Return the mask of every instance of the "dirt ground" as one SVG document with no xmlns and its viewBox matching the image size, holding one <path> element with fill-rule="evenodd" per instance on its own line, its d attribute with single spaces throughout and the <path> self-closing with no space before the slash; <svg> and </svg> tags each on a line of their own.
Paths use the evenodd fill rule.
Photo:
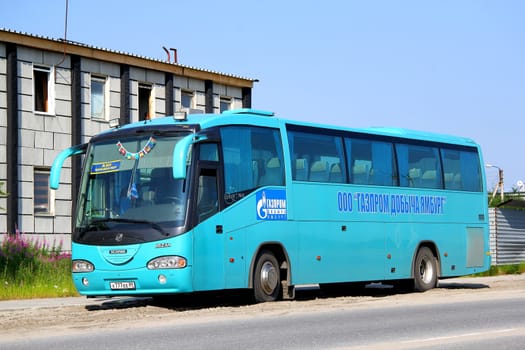
<svg viewBox="0 0 525 350">
<path fill-rule="evenodd" d="M 225 295 L 205 294 L 193 296 L 179 296 L 172 299 L 159 301 L 148 298 L 127 298 L 95 299 L 77 298 L 0 302 L 0 342 L 12 340 L 22 337 L 38 337 L 48 335 L 56 335 L 71 334 L 99 328 L 112 328 L 117 329 L 154 326 L 160 324 L 179 323 L 206 322 L 225 318 L 238 319 L 265 316 L 276 316 L 293 313 L 306 312 L 329 312 L 333 310 L 368 307 L 385 307 L 394 306 L 404 303 L 435 303 L 455 301 L 459 302 L 468 301 L 474 292 L 478 298 L 511 297 L 516 293 L 525 294 L 525 274 L 493 277 L 473 278 L 460 278 L 440 281 L 439 287 L 424 293 L 399 293 L 386 286 L 376 284 L 363 289 L 347 291 L 338 295 L 326 295 L 316 288 L 304 288 L 297 291 L 295 300 L 260 304 L 250 304 L 244 295 Z"/>
</svg>

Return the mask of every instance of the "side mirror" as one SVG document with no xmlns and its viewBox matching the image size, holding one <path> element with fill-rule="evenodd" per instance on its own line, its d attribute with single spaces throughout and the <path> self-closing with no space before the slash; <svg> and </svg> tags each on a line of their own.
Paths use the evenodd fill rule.
<svg viewBox="0 0 525 350">
<path fill-rule="evenodd" d="M 66 149 L 59 153 L 53 162 L 50 174 L 50 179 L 49 181 L 51 189 L 58 189 L 60 180 L 60 176 L 63 164 L 67 158 L 80 154 L 85 154 L 87 149 L 87 144 L 80 144 L 82 145 L 77 145 Z"/>
<path fill-rule="evenodd" d="M 192 145 L 199 142 L 207 139 L 207 136 L 201 136 L 194 134 L 190 134 L 180 140 L 176 145 L 173 152 L 173 179 L 186 179 L 186 173 L 187 159 L 189 154 L 189 150 Z"/>
</svg>

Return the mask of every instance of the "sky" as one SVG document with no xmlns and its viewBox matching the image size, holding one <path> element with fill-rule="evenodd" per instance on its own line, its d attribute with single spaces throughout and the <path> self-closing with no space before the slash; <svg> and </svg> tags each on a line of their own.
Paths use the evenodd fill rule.
<svg viewBox="0 0 525 350">
<path fill-rule="evenodd" d="M 433 0 L 421 1 L 399 0 L 316 0 L 202 0 L 198 1 L 160 0 L 139 1 L 133 0 L 1 0 L 0 27 L 56 39 L 63 38 L 85 44 L 165 60 L 163 46 L 176 48 L 180 64 L 258 80 L 252 92 L 252 108 L 274 111 L 278 117 L 359 128 L 373 126 L 398 127 L 469 137 L 481 145 L 485 162 L 500 167 L 504 172 L 505 190 L 510 192 L 519 180 L 525 181 L 525 0 Z M 493 189 L 498 183 L 498 169 L 486 168 L 488 188 Z M 67 28 L 65 32 L 66 2 L 68 6 Z"/>
</svg>

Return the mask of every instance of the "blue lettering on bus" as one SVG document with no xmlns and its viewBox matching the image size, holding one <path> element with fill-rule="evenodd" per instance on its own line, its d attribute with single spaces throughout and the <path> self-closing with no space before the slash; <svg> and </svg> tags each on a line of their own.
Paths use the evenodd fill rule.
<svg viewBox="0 0 525 350">
<path fill-rule="evenodd" d="M 256 193 L 256 212 L 257 220 L 287 220 L 287 206 L 286 191 L 283 189 L 266 189 Z"/>
<path fill-rule="evenodd" d="M 386 214 L 390 213 L 392 216 L 403 215 L 440 215 L 444 214 L 446 200 L 446 196 L 423 195 L 401 194 L 394 194 L 374 193 L 360 192 L 352 194 L 351 192 L 338 192 L 337 196 L 338 212 L 351 212 L 355 209 L 358 213 Z"/>
<path fill-rule="evenodd" d="M 356 197 L 357 205 L 358 212 L 369 213 L 383 213 L 388 212 L 390 206 L 388 198 L 388 195 L 383 194 L 369 193 L 356 193 Z"/>
<path fill-rule="evenodd" d="M 397 194 L 392 196 L 392 201 L 394 204 L 391 213 L 392 215 L 409 214 L 415 214 L 438 215 L 444 214 L 444 210 L 446 201 L 446 197 L 442 196 L 422 195 L 401 195 Z"/>
<path fill-rule="evenodd" d="M 338 192 L 338 208 L 340 212 L 351 212 L 353 209 L 352 193 L 348 192 Z"/>
</svg>

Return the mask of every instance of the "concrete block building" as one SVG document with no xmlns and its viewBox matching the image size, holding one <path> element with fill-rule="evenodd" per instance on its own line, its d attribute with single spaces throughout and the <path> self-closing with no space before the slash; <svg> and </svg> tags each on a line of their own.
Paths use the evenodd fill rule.
<svg viewBox="0 0 525 350">
<path fill-rule="evenodd" d="M 28 234 L 37 234 L 48 242 L 62 242 L 65 250 L 68 245 L 81 170 L 80 159 L 68 160 L 63 172 L 68 180 L 57 192 L 48 189 L 49 173 L 53 160 L 60 151 L 72 145 L 87 142 L 90 137 L 109 127 L 109 120 L 119 118 L 121 124 L 168 115 L 180 110 L 219 113 L 227 109 L 250 108 L 254 80 L 247 78 L 200 69 L 179 64 L 167 53 L 168 60 L 164 61 L 82 44 L 0 29 L 0 182 L 8 196 L 0 200 L 0 233 L 18 231 Z"/>
</svg>

